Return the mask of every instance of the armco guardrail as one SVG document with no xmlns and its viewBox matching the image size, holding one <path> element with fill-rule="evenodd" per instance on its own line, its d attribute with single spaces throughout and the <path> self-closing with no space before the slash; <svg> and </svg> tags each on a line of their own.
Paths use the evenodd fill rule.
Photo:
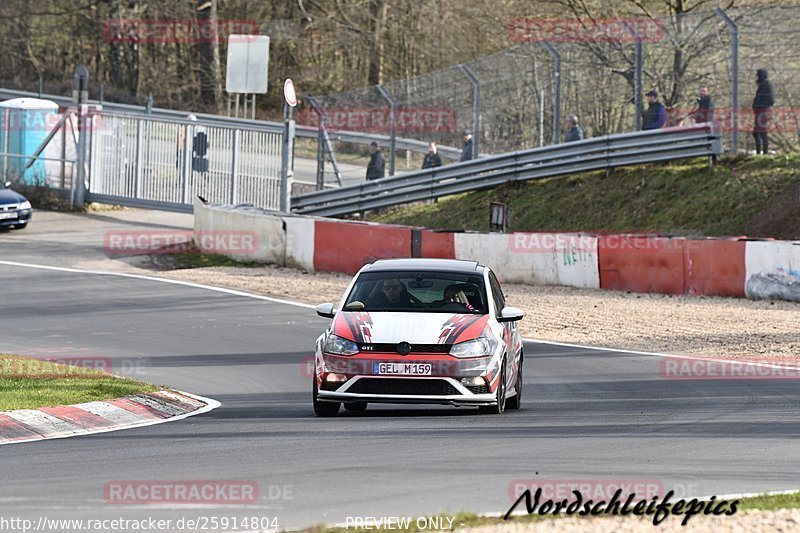
<svg viewBox="0 0 800 533">
<path fill-rule="evenodd" d="M 283 133 L 283 124 L 275 122 L 255 120 L 208 114 L 194 113 L 200 123 L 213 126 L 233 128 L 246 128 L 271 133 Z M 102 102 L 103 110 L 136 116 L 156 118 L 185 119 L 190 112 L 155 107 L 151 109 L 151 113 L 147 114 L 142 106 L 109 102 Z M 389 146 L 390 139 L 388 135 L 372 134 L 338 130 L 328 130 L 329 137 L 334 140 L 367 145 L 374 141 L 385 147 Z M 428 142 L 398 137 L 396 141 L 396 149 L 424 153 L 428 152 Z M 25 97 L 30 98 L 40 98 L 37 93 L 0 88 L 0 100 Z M 295 131 L 297 137 L 315 139 L 318 135 L 318 129 L 314 127 L 298 125 Z M 53 101 L 66 108 L 75 104 L 71 97 L 46 94 L 42 94 L 41 98 Z M 439 145 L 438 150 L 441 155 L 454 159 L 459 159 L 461 149 Z M 100 103 L 96 101 L 90 101 L 93 106 Z"/>
<path fill-rule="evenodd" d="M 611 135 L 505 154 L 372 181 L 357 185 L 304 194 L 292 199 L 292 209 L 299 213 L 326 216 L 339 216 L 357 212 L 435 198 L 452 194 L 496 187 L 507 183 L 624 166 L 703 156 L 714 156 L 723 153 L 719 127 L 709 122 L 693 126 Z"/>
</svg>

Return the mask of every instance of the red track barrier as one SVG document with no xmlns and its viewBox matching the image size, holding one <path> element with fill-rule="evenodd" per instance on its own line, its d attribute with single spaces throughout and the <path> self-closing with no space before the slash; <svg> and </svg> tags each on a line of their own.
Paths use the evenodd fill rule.
<svg viewBox="0 0 800 533">
<path fill-rule="evenodd" d="M 709 240 L 691 240 L 686 242 L 686 260 L 685 265 L 686 293 L 691 294 L 696 294 L 745 297 L 745 282 L 746 278 L 745 257 L 746 241 L 707 239 Z"/>
<path fill-rule="evenodd" d="M 683 294 L 685 290 L 684 257 L 686 240 L 682 238 L 671 238 L 618 235 L 603 235 L 598 237 L 598 251 L 600 278 L 600 288 L 646 293 Z"/>
<path fill-rule="evenodd" d="M 447 232 L 435 232 L 427 230 L 422 230 L 421 257 L 430 258 L 455 259 L 455 253 L 454 234 Z"/>
<path fill-rule="evenodd" d="M 318 219 L 315 223 L 314 250 L 314 271 L 340 272 L 354 275 L 364 264 L 372 262 L 377 259 L 392 258 L 411 258 L 411 228 L 406 227 L 344 222 L 336 222 Z"/>
</svg>

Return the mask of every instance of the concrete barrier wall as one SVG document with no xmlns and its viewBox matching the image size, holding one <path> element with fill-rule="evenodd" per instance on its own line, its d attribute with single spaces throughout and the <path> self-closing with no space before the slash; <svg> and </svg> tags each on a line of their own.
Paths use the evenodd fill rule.
<svg viewBox="0 0 800 533">
<path fill-rule="evenodd" d="M 286 250 L 286 239 L 281 217 L 267 214 L 259 210 L 237 209 L 227 206 L 208 206 L 196 200 L 194 208 L 194 240 L 204 251 L 218 253 L 240 261 L 252 261 L 284 265 Z M 202 241 L 207 238 L 223 242 L 226 235 L 230 237 L 227 241 L 235 244 L 211 248 L 202 247 Z M 245 239 L 245 245 L 235 245 Z M 253 246 L 246 245 L 249 241 Z"/>
<path fill-rule="evenodd" d="M 590 236 L 571 234 L 527 233 L 503 234 L 488 234 L 462 233 L 454 235 L 455 251 L 456 258 L 476 260 L 491 267 L 503 282 L 526 283 L 541 285 L 563 285 L 587 288 L 599 288 L 599 277 L 597 265 L 597 238 Z"/>
<path fill-rule="evenodd" d="M 314 252 L 315 230 L 315 222 L 314 218 L 298 216 L 282 217 L 285 225 L 286 243 L 285 267 L 297 268 L 309 271 L 314 271 Z"/>
<path fill-rule="evenodd" d="M 195 241 L 207 234 L 240 234 L 253 237 L 253 250 L 212 250 L 242 261 L 257 261 L 314 271 L 354 273 L 365 264 L 381 258 L 427 257 L 475 260 L 491 267 L 504 282 L 596 288 L 638 292 L 732 296 L 800 301 L 800 242 L 670 238 L 635 235 L 592 235 L 545 233 L 485 234 L 438 232 L 417 228 L 281 215 L 255 209 L 208 206 L 198 202 L 195 206 Z"/>
<path fill-rule="evenodd" d="M 745 293 L 749 298 L 779 299 L 800 302 L 800 241 L 795 242 L 777 241 L 747 241 L 745 255 L 746 274 Z"/>
</svg>

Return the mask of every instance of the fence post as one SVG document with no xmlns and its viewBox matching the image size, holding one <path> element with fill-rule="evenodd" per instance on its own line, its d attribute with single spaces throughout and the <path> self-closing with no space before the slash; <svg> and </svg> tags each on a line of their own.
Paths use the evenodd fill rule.
<svg viewBox="0 0 800 533">
<path fill-rule="evenodd" d="M 307 96 L 306 100 L 318 116 L 317 147 L 316 190 L 324 190 L 324 167 L 325 161 L 324 157 L 325 151 L 324 145 L 325 141 L 325 128 L 324 124 L 325 118 L 325 113 L 318 101 L 312 96 Z"/>
<path fill-rule="evenodd" d="M 622 23 L 635 40 L 635 50 L 634 99 L 636 112 L 635 123 L 635 131 L 641 130 L 642 124 L 643 104 L 642 100 L 643 86 L 642 76 L 643 66 L 643 50 L 642 39 L 638 31 L 626 21 L 622 19 Z"/>
<path fill-rule="evenodd" d="M 557 144 L 560 139 L 561 93 L 561 55 L 549 42 L 542 42 L 542 44 L 547 50 L 553 59 L 555 64 L 555 96 L 554 105 L 553 128 L 553 144 Z"/>
<path fill-rule="evenodd" d="M 540 90 L 539 104 L 538 121 L 538 126 L 539 138 L 538 136 L 539 147 L 542 147 L 544 144 L 544 134 L 543 130 L 544 122 L 544 90 Z"/>
<path fill-rule="evenodd" d="M 189 196 L 189 183 L 190 175 L 192 172 L 192 152 L 190 139 L 193 140 L 194 134 L 194 129 L 190 124 L 184 125 L 185 131 L 183 142 L 183 156 L 181 194 L 181 203 L 187 204 Z"/>
<path fill-rule="evenodd" d="M 318 135 L 322 148 L 322 154 L 318 150 L 317 185 L 317 190 L 322 190 L 324 187 L 324 151 L 328 152 L 332 167 L 339 186 L 342 186 L 341 175 L 329 136 L 325 127 L 325 112 L 321 105 L 315 97 L 307 95 L 306 99 L 318 114 L 320 118 Z"/>
<path fill-rule="evenodd" d="M 139 198 L 142 175 L 142 118 L 136 118 L 136 134 L 135 157 L 136 166 L 134 187 L 133 194 L 133 198 Z"/>
<path fill-rule="evenodd" d="M 289 177 L 289 161 L 291 145 L 291 141 L 290 137 L 291 133 L 290 123 L 292 115 L 292 108 L 288 103 L 284 102 L 284 124 L 281 155 L 280 192 L 280 200 L 279 204 L 281 212 L 288 212 L 290 205 L 289 199 L 290 195 L 288 179 Z"/>
<path fill-rule="evenodd" d="M 238 188 L 238 154 L 240 135 L 240 129 L 236 128 L 232 130 L 231 165 L 231 186 L 229 198 L 231 204 L 235 206 L 238 201 L 237 186 Z"/>
<path fill-rule="evenodd" d="M 324 127 L 322 123 L 324 117 L 320 114 L 319 121 L 319 125 L 317 135 L 317 158 L 316 181 L 316 190 L 324 190 L 324 162 L 325 164 L 324 155 Z"/>
<path fill-rule="evenodd" d="M 376 87 L 383 97 L 390 105 L 391 121 L 390 155 L 390 169 L 389 174 L 390 176 L 395 174 L 396 140 L 397 127 L 396 110 L 396 102 L 381 84 Z"/>
<path fill-rule="evenodd" d="M 725 23 L 729 28 L 731 40 L 731 105 L 732 109 L 731 118 L 731 134 L 732 152 L 738 151 L 738 118 L 739 114 L 738 93 L 738 76 L 739 72 L 738 59 L 739 44 L 738 39 L 738 26 L 727 14 L 721 7 L 715 7 L 714 11 Z"/>
<path fill-rule="evenodd" d="M 75 70 L 74 77 L 75 87 L 73 94 L 75 100 L 78 117 L 77 124 L 78 124 L 77 171 L 75 190 L 75 203 L 82 208 L 85 202 L 86 189 L 85 178 L 85 172 L 86 150 L 87 146 L 86 137 L 86 127 L 84 118 L 85 104 L 88 99 L 88 93 L 89 75 L 88 71 L 84 65 L 79 65 Z"/>
<path fill-rule="evenodd" d="M 460 64 L 459 68 L 465 76 L 466 76 L 473 86 L 473 148 L 472 159 L 477 158 L 479 154 L 479 136 L 481 129 L 480 115 L 481 103 L 480 81 L 478 79 L 466 65 Z"/>
</svg>

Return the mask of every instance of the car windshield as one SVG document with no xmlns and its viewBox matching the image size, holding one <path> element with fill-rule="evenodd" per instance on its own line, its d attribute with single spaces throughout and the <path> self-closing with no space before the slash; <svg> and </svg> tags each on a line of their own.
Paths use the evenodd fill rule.
<svg viewBox="0 0 800 533">
<path fill-rule="evenodd" d="M 435 312 L 485 314 L 488 310 L 483 275 L 445 272 L 407 271 L 395 272 L 366 272 L 359 276 L 348 297 L 343 308 L 344 311 L 388 311 Z"/>
</svg>

